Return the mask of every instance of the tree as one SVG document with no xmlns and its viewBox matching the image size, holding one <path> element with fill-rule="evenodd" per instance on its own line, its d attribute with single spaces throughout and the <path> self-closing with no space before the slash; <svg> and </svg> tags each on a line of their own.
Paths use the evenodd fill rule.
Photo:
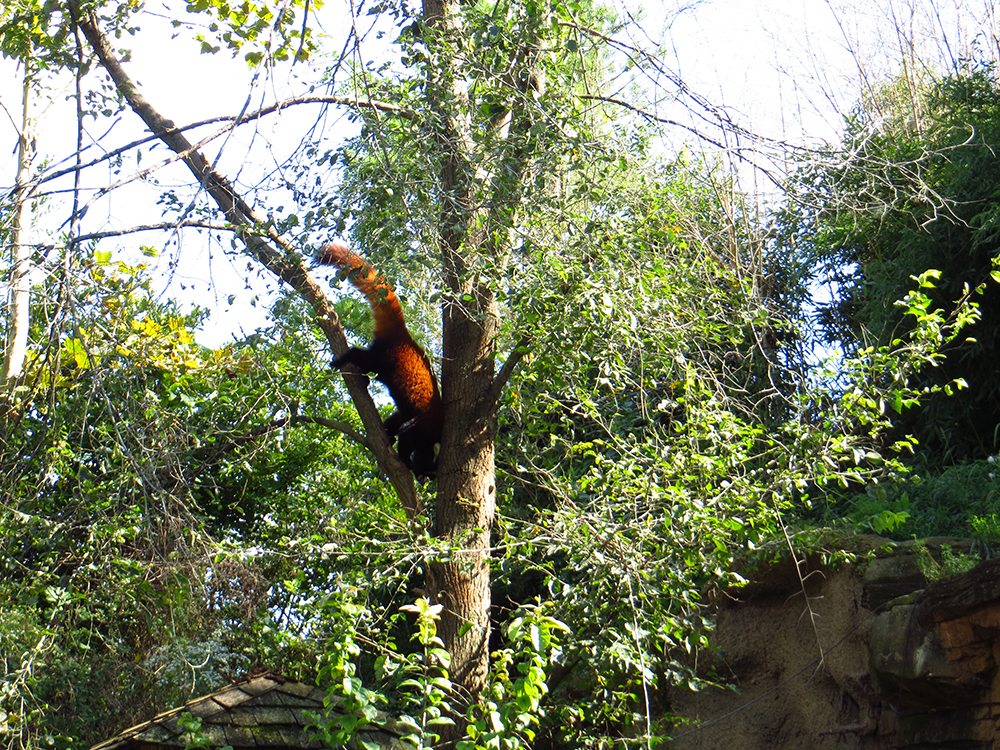
<svg viewBox="0 0 1000 750">
<path fill-rule="evenodd" d="M 22 717 L 49 718 L 71 668 L 107 677 L 82 689 L 77 712 L 59 728 L 59 743 L 92 736 L 114 684 L 183 692 L 187 672 L 209 685 L 259 665 L 322 680 L 354 708 L 358 720 L 322 728 L 339 743 L 385 704 L 412 723 L 414 743 L 431 744 L 443 734 L 469 748 L 530 745 L 540 734 L 573 745 L 658 740 L 670 731 L 662 684 L 700 680 L 679 654 L 706 644 L 705 589 L 739 580 L 741 566 L 797 548 L 795 524 L 829 486 L 889 475 L 899 466 L 875 452 L 887 425 L 879 404 L 915 399 L 903 376 L 952 332 L 920 293 L 906 303 L 924 337 L 905 347 L 875 349 L 855 365 L 842 399 L 830 409 L 782 363 L 784 340 L 768 298 L 750 209 L 723 165 L 713 159 L 658 157 L 660 116 L 611 91 L 611 79 L 634 73 L 702 105 L 654 55 L 622 43 L 610 13 L 586 3 L 379 5 L 374 19 L 393 35 L 392 64 L 341 58 L 324 70 L 332 89 L 250 107 L 207 136 L 167 119 L 129 77 L 128 51 L 114 48 L 141 32 L 134 5 L 74 2 L 14 7 L 0 29 L 40 28 L 77 79 L 79 132 L 87 116 L 130 109 L 151 134 L 40 174 L 33 187 L 135 157 L 135 177 L 152 178 L 146 142 L 187 171 L 184 186 L 159 191 L 165 221 L 141 229 L 199 233 L 210 243 L 226 232 L 243 261 L 284 284 L 272 328 L 210 353 L 192 342 L 201 316 L 158 301 L 141 266 L 106 250 L 114 230 L 92 225 L 87 200 L 68 207 L 70 231 L 43 256 L 30 342 L 32 391 L 3 429 L 5 551 L 8 653 L 29 654 L 7 668 L 18 677 L 1 697 L 26 746 L 36 740 Z M 330 374 L 324 350 L 346 351 L 345 327 L 370 318 L 363 301 L 330 302 L 304 257 L 332 232 L 342 235 L 396 285 L 415 334 L 440 361 L 447 418 L 437 484 L 418 488 L 387 442 L 375 403 L 358 379 Z M 310 3 L 234 7 L 213 1 L 192 4 L 176 20 L 207 19 L 198 41 L 209 52 L 225 46 L 266 73 L 281 60 L 303 62 L 315 53 Z M 288 118 L 308 107 L 340 107 L 359 125 L 357 137 L 334 145 L 310 136 L 273 170 L 277 193 L 250 192 L 207 147 L 215 138 L 279 112 Z M 116 707 L 126 726 L 143 708 L 133 703 Z M 343 405 L 341 385 L 350 393 L 358 414 Z"/>
<path fill-rule="evenodd" d="M 0 56 L 19 61 L 22 85 L 21 118 L 17 136 L 17 164 L 12 207 L 0 226 L 0 232 L 10 253 L 9 280 L 10 296 L 7 310 L 5 351 L 0 372 L 0 396 L 5 410 L 11 407 L 19 380 L 23 374 L 28 340 L 30 297 L 31 248 L 29 241 L 33 196 L 31 166 L 36 148 L 36 124 L 33 109 L 40 87 L 40 79 L 47 69 L 58 67 L 64 62 L 62 51 L 63 39 L 50 40 L 39 27 L 5 24 L 0 35 Z M 33 3 L 27 2 L 22 7 L 19 2 L 17 10 L 29 10 Z"/>
<path fill-rule="evenodd" d="M 541 39 L 552 27 L 548 8 L 532 4 L 510 9 L 508 22 L 517 31 L 505 56 L 497 54 L 499 46 L 488 46 L 492 14 L 454 4 L 426 5 L 412 40 L 428 52 L 420 64 L 426 102 L 423 123 L 433 134 L 437 202 L 436 245 L 441 254 L 441 277 L 445 291 L 442 333 L 442 384 L 448 396 L 448 414 L 443 443 L 433 535 L 443 542 L 442 557 L 429 568 L 429 592 L 446 604 L 439 630 L 452 657 L 451 676 L 474 697 L 480 690 L 487 671 L 489 628 L 489 538 L 496 504 L 493 460 L 496 404 L 505 381 L 523 350 L 516 350 L 498 378 L 493 370 L 498 314 L 495 291 L 486 272 L 504 264 L 512 226 L 543 112 L 536 96 L 541 90 Z M 336 353 L 347 347 L 336 315 L 286 238 L 266 223 L 170 120 L 166 119 L 143 97 L 111 49 L 102 24 L 116 32 L 128 24 L 128 11 L 102 17 L 103 7 L 71 2 L 62 7 L 62 22 L 80 31 L 126 104 L 184 162 L 246 246 L 248 253 L 310 302 Z M 412 517 L 418 508 L 411 478 L 391 453 L 370 397 L 356 382 L 349 385 L 367 425 L 369 442 Z M 488 53 L 486 62 L 508 73 L 491 81 L 498 88 L 472 100 L 472 77 L 482 63 L 457 52 L 471 41 L 474 48 Z M 223 9 L 210 4 L 205 11 L 219 13 L 235 32 L 225 37 L 237 48 L 255 38 L 252 26 L 264 17 L 238 22 Z M 8 25 L 41 18 L 41 9 L 28 8 L 12 17 Z M 269 51 L 274 60 L 289 54 L 296 34 L 290 32 L 281 47 Z M 497 169 L 487 168 L 478 141 L 490 142 Z M 308 51 L 308 38 L 298 38 L 300 55 Z M 367 101 L 357 106 L 381 110 L 379 102 Z M 288 29 L 292 10 L 277 19 Z M 471 38 L 463 31 L 468 23 L 475 29 Z M 86 66 L 83 56 L 75 65 Z"/>
<path fill-rule="evenodd" d="M 28 338 L 30 297 L 29 281 L 30 263 L 30 247 L 26 241 L 30 220 L 30 200 L 26 187 L 30 177 L 30 165 L 34 135 L 31 117 L 29 112 L 33 81 L 29 71 L 30 61 L 26 59 L 23 77 L 22 119 L 17 148 L 18 161 L 15 191 L 17 198 L 8 234 L 11 260 L 10 297 L 8 308 L 7 341 L 0 380 L 0 389 L 5 400 L 11 397 L 14 386 L 23 373 Z"/>
<path fill-rule="evenodd" d="M 928 269 L 941 271 L 941 280 L 933 294 L 935 302 L 948 310 L 965 289 L 977 290 L 984 321 L 968 330 L 968 340 L 956 342 L 940 365 L 922 372 L 923 387 L 939 389 L 960 379 L 968 386 L 958 395 L 942 392 L 895 416 L 896 435 L 911 433 L 919 440 L 923 457 L 932 454 L 951 461 L 992 455 L 998 447 L 995 425 L 1000 415 L 1000 385 L 994 367 L 997 340 L 988 321 L 996 311 L 1000 294 L 991 279 L 997 246 L 994 217 L 998 209 L 993 188 L 1000 166 L 992 147 L 999 124 L 993 67 L 986 65 L 910 85 L 901 77 L 861 102 L 847 119 L 843 147 L 829 150 L 826 160 L 804 167 L 793 177 L 785 249 L 795 248 L 814 279 L 828 278 L 835 294 L 830 302 L 818 305 L 817 316 L 825 343 L 851 353 L 872 344 L 886 344 L 912 330 L 896 302 L 912 287 L 914 278 Z"/>
<path fill-rule="evenodd" d="M 396 18 L 411 76 L 394 85 L 357 68 L 354 89 L 378 92 L 379 99 L 340 95 L 314 99 L 356 108 L 377 147 L 395 136 L 412 156 L 415 184 L 427 190 L 418 214 L 402 212 L 388 226 L 400 232 L 397 247 L 433 247 L 441 262 L 430 283 L 442 293 L 442 381 L 449 407 L 431 533 L 434 542 L 423 553 L 428 557 L 428 593 L 445 608 L 437 628 L 451 657 L 449 673 L 471 703 L 482 691 L 489 669 L 490 603 L 489 556 L 496 498 L 494 459 L 497 410 L 503 387 L 533 340 L 540 346 L 554 345 L 552 320 L 534 315 L 528 295 L 517 299 L 513 280 L 528 268 L 548 295 L 557 267 L 534 260 L 538 250 L 557 249 L 565 228 L 554 222 L 544 248 L 518 240 L 526 225 L 526 206 L 555 208 L 562 192 L 587 201 L 598 210 L 610 210 L 588 192 L 589 159 L 607 176 L 628 167 L 623 148 L 601 152 L 612 130 L 611 111 L 596 105 L 597 76 L 608 61 L 601 49 L 609 20 L 598 9 L 528 3 L 490 8 L 455 4 L 427 5 L 417 20 L 399 10 Z M 336 312 L 308 273 L 292 242 L 281 231 L 294 228 L 293 216 L 280 225 L 263 219 L 185 135 L 145 99 L 109 46 L 110 36 L 130 27 L 129 8 L 69 3 L 44 18 L 36 7 L 15 14 L 6 26 L 36 20 L 53 28 L 78 29 L 124 102 L 182 160 L 250 256 L 291 287 L 311 308 L 336 353 L 347 345 Z M 370 396 L 347 380 L 367 428 L 364 440 L 393 482 L 411 520 L 420 509 L 411 479 L 390 451 Z M 211 3 L 203 10 L 218 14 L 232 45 L 250 44 L 261 17 L 239 22 Z M 227 528 L 233 524 L 217 477 L 199 504 Z M 80 367 L 95 368 L 92 340 L 76 335 L 70 351 Z M 198 477 L 211 478 L 219 462 L 200 465 L 199 458 L 178 448 L 177 469 L 185 478 L 187 465 L 201 466 Z M 269 53 L 275 58 L 309 50 L 307 37 L 290 35 Z M 358 231 L 358 245 L 374 260 L 379 258 L 375 237 Z M 221 228 L 183 212 L 173 224 Z M 378 149 L 359 157 L 356 172 L 377 163 Z M 82 44 L 71 64 L 83 74 L 89 61 Z M 392 214 L 362 204 L 358 209 L 359 218 Z M 80 241 L 71 237 L 65 253 L 72 262 L 80 252 Z M 509 353 L 498 373 L 494 363 L 501 340 Z M 577 239 L 586 255 L 594 227 Z M 364 186 L 393 184 L 378 172 Z M 291 9 L 277 21 L 289 30 Z M 525 324 L 515 324 L 515 315 L 524 312 Z M 154 496 L 167 489 L 156 482 Z M 163 327 L 150 327 L 151 339 Z M 205 433 L 191 424 L 191 434 Z"/>
</svg>

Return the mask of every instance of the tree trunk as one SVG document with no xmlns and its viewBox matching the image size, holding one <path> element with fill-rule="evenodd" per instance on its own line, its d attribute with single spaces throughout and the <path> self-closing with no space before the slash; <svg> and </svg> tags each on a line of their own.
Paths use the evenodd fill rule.
<svg viewBox="0 0 1000 750">
<path fill-rule="evenodd" d="M 489 559 L 492 527 L 496 509 L 495 466 L 495 421 L 493 405 L 483 401 L 490 391 L 494 376 L 493 358 L 497 321 L 493 294 L 483 286 L 464 299 L 450 301 L 445 307 L 442 379 L 446 402 L 446 418 L 442 446 L 434 536 L 447 541 L 454 552 L 447 561 L 434 562 L 429 568 L 428 589 L 435 602 L 445 605 L 438 632 L 452 658 L 451 679 L 474 699 L 482 689 L 488 674 L 491 594 Z"/>
<path fill-rule="evenodd" d="M 29 114 L 32 77 L 30 62 L 26 60 L 22 93 L 22 122 L 18 143 L 18 161 L 15 191 L 16 206 L 9 235 L 11 248 L 10 287 L 8 310 L 8 332 L 2 371 L 0 375 L 0 395 L 8 402 L 13 388 L 22 374 L 26 355 L 30 317 L 30 291 L 31 249 L 25 239 L 30 222 L 30 192 L 27 187 L 30 177 L 30 164 L 34 138 L 33 125 Z"/>
<path fill-rule="evenodd" d="M 445 425 L 442 437 L 434 536 L 448 542 L 451 553 L 446 560 L 432 561 L 428 571 L 428 595 L 444 607 L 437 631 L 452 659 L 450 674 L 462 700 L 475 701 L 484 687 L 489 670 L 491 529 L 496 511 L 494 362 L 497 313 L 495 296 L 487 284 L 489 274 L 476 266 L 485 262 L 485 233 L 481 227 L 482 211 L 471 198 L 478 177 L 472 158 L 474 143 L 466 77 L 460 63 L 461 9 L 456 0 L 424 0 L 425 41 L 434 62 L 426 93 L 439 122 L 436 136 L 441 152 L 439 233 L 447 295 L 443 312 L 442 391 L 445 402 Z M 453 734 L 461 736 L 459 725 Z"/>
</svg>

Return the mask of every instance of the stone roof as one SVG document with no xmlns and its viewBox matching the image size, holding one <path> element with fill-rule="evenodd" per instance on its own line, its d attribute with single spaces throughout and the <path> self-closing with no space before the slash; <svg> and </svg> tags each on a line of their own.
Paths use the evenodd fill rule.
<svg viewBox="0 0 1000 750">
<path fill-rule="evenodd" d="M 202 719 L 201 736 L 212 748 L 231 746 L 236 750 L 262 749 L 279 750 L 331 750 L 327 744 L 309 738 L 316 732 L 308 728 L 316 715 L 328 714 L 323 705 L 327 692 L 313 686 L 287 680 L 277 675 L 267 675 L 253 678 L 229 686 L 209 695 L 198 698 L 126 730 L 115 737 L 94 746 L 91 750 L 165 750 L 188 747 L 190 738 L 178 724 L 180 717 L 187 713 Z M 392 731 L 394 722 L 388 721 L 389 728 L 362 733 L 363 741 L 385 748 L 411 748 L 400 740 L 398 731 Z"/>
</svg>

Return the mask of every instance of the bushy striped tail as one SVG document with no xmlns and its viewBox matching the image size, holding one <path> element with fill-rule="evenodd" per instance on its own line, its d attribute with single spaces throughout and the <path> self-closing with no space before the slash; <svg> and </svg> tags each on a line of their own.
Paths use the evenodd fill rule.
<svg viewBox="0 0 1000 750">
<path fill-rule="evenodd" d="M 316 259 L 320 264 L 335 266 L 346 272 L 350 281 L 367 299 L 372 309 L 375 324 L 374 337 L 379 338 L 400 327 L 405 328 L 405 320 L 399 300 L 391 286 L 384 277 L 379 274 L 360 256 L 355 253 L 342 241 L 336 240 L 321 248 L 316 254 Z"/>
</svg>

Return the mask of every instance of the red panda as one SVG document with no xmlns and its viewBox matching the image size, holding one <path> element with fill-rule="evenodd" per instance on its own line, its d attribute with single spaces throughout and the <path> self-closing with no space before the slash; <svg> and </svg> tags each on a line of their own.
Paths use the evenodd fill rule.
<svg viewBox="0 0 1000 750">
<path fill-rule="evenodd" d="M 398 298 L 389 283 L 343 242 L 334 241 L 321 249 L 316 255 L 318 263 L 335 266 L 346 271 L 352 284 L 365 295 L 372 309 L 375 324 L 373 339 L 368 349 L 354 347 L 334 359 L 331 366 L 339 369 L 349 364 L 356 365 L 363 373 L 373 373 L 377 380 L 386 385 L 397 409 L 383 423 L 391 441 L 398 440 L 397 453 L 402 461 L 421 480 L 435 478 L 438 452 L 443 424 L 444 408 L 437 381 L 427 356 L 408 331 Z"/>
</svg>

